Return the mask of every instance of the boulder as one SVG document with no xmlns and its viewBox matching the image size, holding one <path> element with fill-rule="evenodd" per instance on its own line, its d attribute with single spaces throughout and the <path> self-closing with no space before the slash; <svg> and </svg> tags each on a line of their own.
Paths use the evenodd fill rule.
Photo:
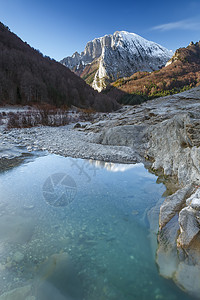
<svg viewBox="0 0 200 300">
<path fill-rule="evenodd" d="M 190 183 L 189 185 L 187 185 L 183 188 L 179 190 L 172 195 L 167 197 L 163 203 L 160 208 L 159 222 L 159 226 L 161 230 L 177 213 L 178 213 L 185 203 L 188 196 L 189 197 L 190 196 L 194 188 L 193 187 Z"/>
<path fill-rule="evenodd" d="M 180 232 L 181 232 L 177 240 L 177 245 L 183 247 L 188 247 L 196 235 L 199 233 L 200 229 L 199 225 L 196 218 L 197 216 L 197 211 L 191 207 L 184 207 L 179 214 L 179 218 Z"/>
</svg>

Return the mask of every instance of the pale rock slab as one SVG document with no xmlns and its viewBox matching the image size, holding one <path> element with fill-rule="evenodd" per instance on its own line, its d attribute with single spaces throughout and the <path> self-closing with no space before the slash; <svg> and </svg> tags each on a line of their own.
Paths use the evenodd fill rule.
<svg viewBox="0 0 200 300">
<path fill-rule="evenodd" d="M 159 222 L 159 226 L 161 230 L 177 213 L 178 213 L 185 203 L 188 196 L 189 197 L 190 196 L 193 190 L 194 189 L 192 185 L 189 184 L 172 195 L 167 197 L 163 203 L 160 208 Z"/>
<path fill-rule="evenodd" d="M 177 240 L 178 247 L 179 246 L 184 247 L 188 247 L 196 235 L 199 233 L 200 229 L 199 225 L 196 219 L 197 213 L 197 211 L 191 207 L 184 207 L 179 214 L 179 218 L 180 230 L 181 232 Z"/>
</svg>

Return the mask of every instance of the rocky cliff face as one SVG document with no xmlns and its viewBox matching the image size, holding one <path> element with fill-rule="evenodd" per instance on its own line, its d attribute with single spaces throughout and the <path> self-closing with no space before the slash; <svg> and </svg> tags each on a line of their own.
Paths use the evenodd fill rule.
<svg viewBox="0 0 200 300">
<path fill-rule="evenodd" d="M 194 42 L 190 42 L 190 44 L 185 48 L 181 48 L 177 49 L 171 59 L 167 62 L 166 66 L 172 64 L 177 61 L 181 61 L 183 63 L 190 63 L 199 64 L 200 62 L 200 55 L 199 57 L 200 49 L 200 41 L 195 43 Z"/>
<path fill-rule="evenodd" d="M 112 35 L 106 35 L 103 37 L 94 39 L 94 40 L 87 43 L 84 51 L 80 54 L 76 52 L 70 57 L 65 58 L 60 62 L 82 77 L 96 89 L 100 91 L 105 88 L 108 83 L 115 81 L 119 78 L 129 76 L 138 71 L 146 71 L 151 72 L 159 69 L 166 64 L 166 62 L 172 57 L 172 52 L 161 46 L 153 42 L 147 40 L 134 33 L 129 33 L 125 31 L 117 31 Z M 93 65 L 94 63 L 96 67 L 91 70 L 85 70 L 88 65 Z"/>
</svg>

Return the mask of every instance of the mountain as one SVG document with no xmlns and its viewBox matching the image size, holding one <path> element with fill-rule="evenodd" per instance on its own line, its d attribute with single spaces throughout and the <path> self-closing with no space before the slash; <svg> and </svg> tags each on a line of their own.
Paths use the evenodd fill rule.
<svg viewBox="0 0 200 300">
<path fill-rule="evenodd" d="M 0 105 L 7 104 L 18 104 L 22 105 L 31 104 L 38 104 L 44 102 L 58 106 L 65 105 L 69 106 L 74 105 L 83 108 L 91 108 L 100 111 L 110 111 L 119 107 L 116 101 L 104 95 L 99 93 L 85 83 L 85 81 L 65 67 L 48 57 L 44 57 L 40 52 L 32 48 L 8 29 L 4 24 L 0 23 Z"/>
<path fill-rule="evenodd" d="M 105 88 L 109 83 L 117 80 L 118 78 L 130 76 L 137 71 L 146 71 L 151 72 L 159 69 L 165 65 L 167 61 L 171 58 L 173 53 L 165 48 L 153 42 L 147 40 L 134 33 L 129 33 L 125 31 L 117 31 L 112 35 L 106 35 L 103 37 L 97 38 L 87 43 L 84 51 L 80 55 L 77 51 L 70 57 L 64 58 L 61 63 L 72 70 L 94 88 L 99 91 Z"/>
<path fill-rule="evenodd" d="M 128 104 L 136 104 L 142 101 L 153 98 L 177 93 L 200 85 L 200 41 L 194 44 L 192 41 L 187 47 L 177 49 L 173 56 L 161 70 L 155 71 L 151 73 L 145 72 L 138 72 L 129 77 L 120 79 L 113 83 L 105 90 L 105 94 L 109 95 L 117 100 L 121 103 Z"/>
</svg>

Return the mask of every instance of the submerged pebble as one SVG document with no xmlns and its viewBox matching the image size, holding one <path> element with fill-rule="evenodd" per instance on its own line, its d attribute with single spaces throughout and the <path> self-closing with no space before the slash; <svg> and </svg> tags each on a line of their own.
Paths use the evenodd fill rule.
<svg viewBox="0 0 200 300">
<path fill-rule="evenodd" d="M 19 262 L 23 261 L 24 258 L 24 254 L 18 251 L 15 253 L 14 252 L 13 259 L 16 263 L 21 263 Z"/>
</svg>

